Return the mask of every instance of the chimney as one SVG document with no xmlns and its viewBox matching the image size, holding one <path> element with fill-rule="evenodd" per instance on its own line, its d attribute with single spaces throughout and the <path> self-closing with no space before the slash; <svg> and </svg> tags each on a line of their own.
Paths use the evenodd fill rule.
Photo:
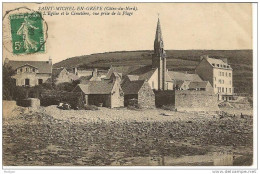
<svg viewBox="0 0 260 174">
<path fill-rule="evenodd" d="M 9 59 L 7 58 L 5 58 L 4 64 L 8 64 L 9 63 Z"/>
<path fill-rule="evenodd" d="M 97 77 L 97 68 L 94 68 L 93 73 L 92 71 L 92 76 L 95 77 Z"/>
<path fill-rule="evenodd" d="M 77 74 L 78 76 L 77 67 L 73 67 L 73 72 L 76 76 Z"/>
<path fill-rule="evenodd" d="M 228 64 L 228 62 L 227 58 L 221 58 L 221 59 L 223 62 Z"/>
<path fill-rule="evenodd" d="M 51 64 L 52 64 L 52 60 L 50 56 L 49 59 L 48 63 Z"/>
</svg>

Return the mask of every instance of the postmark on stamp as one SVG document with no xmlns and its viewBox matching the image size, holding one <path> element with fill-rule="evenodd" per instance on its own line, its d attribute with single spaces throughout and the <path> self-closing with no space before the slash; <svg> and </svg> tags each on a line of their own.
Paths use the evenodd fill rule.
<svg viewBox="0 0 260 174">
<path fill-rule="evenodd" d="M 33 12 L 31 13 L 25 13 L 13 14 L 9 16 L 11 30 L 12 46 L 13 54 L 28 54 L 36 52 L 44 52 L 45 50 L 45 45 L 43 23 L 41 13 L 37 12 Z"/>
</svg>

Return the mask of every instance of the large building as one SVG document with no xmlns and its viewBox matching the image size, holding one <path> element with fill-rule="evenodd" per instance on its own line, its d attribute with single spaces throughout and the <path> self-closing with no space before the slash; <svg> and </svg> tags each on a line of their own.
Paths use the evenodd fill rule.
<svg viewBox="0 0 260 174">
<path fill-rule="evenodd" d="M 30 87 L 34 86 L 39 85 L 46 82 L 47 80 L 51 78 L 52 74 L 52 61 L 50 58 L 49 61 L 18 61 L 10 60 L 7 58 L 6 57 L 4 64 L 4 66 L 8 66 L 12 68 L 15 72 L 15 75 L 12 76 L 13 80 L 14 78 L 16 82 L 16 86 L 26 86 Z"/>
<path fill-rule="evenodd" d="M 215 94 L 218 94 L 218 100 L 232 100 L 233 98 L 233 84 L 232 71 L 233 71 L 230 65 L 228 64 L 227 59 L 220 59 L 210 58 L 207 56 L 202 56 L 201 61 L 197 67 L 196 67 L 195 71 L 203 80 L 208 81 L 209 81 L 212 86 L 214 89 Z"/>
</svg>

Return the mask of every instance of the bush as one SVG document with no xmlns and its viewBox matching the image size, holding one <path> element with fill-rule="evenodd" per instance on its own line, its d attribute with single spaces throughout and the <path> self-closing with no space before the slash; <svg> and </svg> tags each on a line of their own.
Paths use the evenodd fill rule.
<svg viewBox="0 0 260 174">
<path fill-rule="evenodd" d="M 68 82 L 61 83 L 57 85 L 56 85 L 55 89 L 56 87 L 56 90 L 63 91 L 71 92 L 77 85 L 79 82 L 77 81 L 73 81 L 72 83 Z"/>
<path fill-rule="evenodd" d="M 70 92 L 62 91 L 50 90 L 46 90 L 42 92 L 40 96 L 41 104 L 42 106 L 57 105 L 61 102 L 70 104 L 72 109 L 83 109 L 84 107 L 84 97 L 82 93 L 78 92 Z"/>
<path fill-rule="evenodd" d="M 84 108 L 86 110 L 93 110 L 91 111 L 95 110 L 99 110 L 99 108 L 97 106 L 93 105 L 85 105 Z"/>
</svg>

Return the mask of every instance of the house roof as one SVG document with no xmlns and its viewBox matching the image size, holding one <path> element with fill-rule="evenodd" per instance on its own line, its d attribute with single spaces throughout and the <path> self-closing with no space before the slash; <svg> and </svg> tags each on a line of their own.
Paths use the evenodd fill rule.
<svg viewBox="0 0 260 174">
<path fill-rule="evenodd" d="M 142 66 L 113 66 L 109 69 L 108 74 L 112 69 L 112 72 L 117 72 L 122 74 L 122 76 L 128 75 L 129 74 L 133 71 L 136 71 L 134 70 L 141 68 L 139 67 L 144 67 Z"/>
<path fill-rule="evenodd" d="M 101 81 L 101 77 L 97 76 L 94 77 L 91 75 L 87 76 L 81 76 L 79 79 L 81 84 L 85 84 L 90 82 L 88 81 Z"/>
<path fill-rule="evenodd" d="M 206 88 L 208 83 L 210 82 L 207 81 L 203 81 L 201 82 L 190 82 L 189 87 L 191 89 L 202 88 Z"/>
<path fill-rule="evenodd" d="M 200 82 L 204 81 L 196 74 L 189 74 L 181 72 L 172 71 L 168 71 L 168 74 L 172 80 L 178 80 L 189 81 Z"/>
<path fill-rule="evenodd" d="M 128 79 L 131 81 L 135 81 L 139 79 L 139 76 L 137 75 L 127 75 Z"/>
<path fill-rule="evenodd" d="M 177 80 L 176 82 L 175 80 L 175 84 L 179 87 L 182 88 L 180 87 L 185 87 L 182 85 L 187 85 L 187 88 L 189 86 L 190 82 L 190 81 Z"/>
<path fill-rule="evenodd" d="M 76 75 L 72 73 L 70 73 L 68 74 L 71 79 L 74 80 L 74 81 L 79 79 L 80 78 Z"/>
<path fill-rule="evenodd" d="M 64 68 L 53 68 L 52 71 L 52 76 L 55 78 L 59 76 L 60 72 L 64 70 L 64 69 L 67 70 Z"/>
<path fill-rule="evenodd" d="M 15 70 L 20 67 L 21 67 L 27 64 L 28 65 L 35 67 L 38 69 L 38 73 L 52 73 L 52 64 L 49 64 L 49 61 L 17 61 L 9 60 L 9 61 L 6 65 L 11 67 L 11 68 Z"/>
<path fill-rule="evenodd" d="M 86 94 L 111 94 L 114 84 L 114 82 L 110 80 L 104 80 L 100 81 L 90 81 L 86 84 L 78 84 L 76 88 L 79 87 L 85 95 Z"/>
<path fill-rule="evenodd" d="M 210 64 L 212 66 L 217 68 L 230 69 L 232 69 L 230 65 L 227 64 L 227 63 L 220 59 L 210 58 L 206 58 L 206 59 Z M 225 65 L 226 67 L 217 67 L 217 64 L 221 65 Z M 228 66 L 230 67 L 228 68 L 227 66 Z"/>
<path fill-rule="evenodd" d="M 123 89 L 124 94 L 138 94 L 139 91 L 143 85 L 145 81 L 146 80 L 138 80 L 134 81 L 129 81 L 125 82 L 122 86 L 122 91 Z"/>
<path fill-rule="evenodd" d="M 111 67 L 109 71 L 113 71 L 119 73 L 121 73 L 123 77 L 128 76 L 131 81 L 136 80 L 149 80 L 156 70 L 157 69 L 152 68 L 151 64 L 146 66 L 125 66 L 115 67 Z M 166 72 L 166 81 L 172 81 L 172 80 L 168 74 Z M 108 74 L 109 76 L 109 73 Z"/>
<path fill-rule="evenodd" d="M 68 75 L 70 79 L 74 80 L 74 81 L 79 79 L 79 77 L 72 73 L 68 72 L 66 68 L 56 68 L 52 69 L 52 76 L 53 78 L 57 78 L 62 71 L 67 71 Z"/>
</svg>

